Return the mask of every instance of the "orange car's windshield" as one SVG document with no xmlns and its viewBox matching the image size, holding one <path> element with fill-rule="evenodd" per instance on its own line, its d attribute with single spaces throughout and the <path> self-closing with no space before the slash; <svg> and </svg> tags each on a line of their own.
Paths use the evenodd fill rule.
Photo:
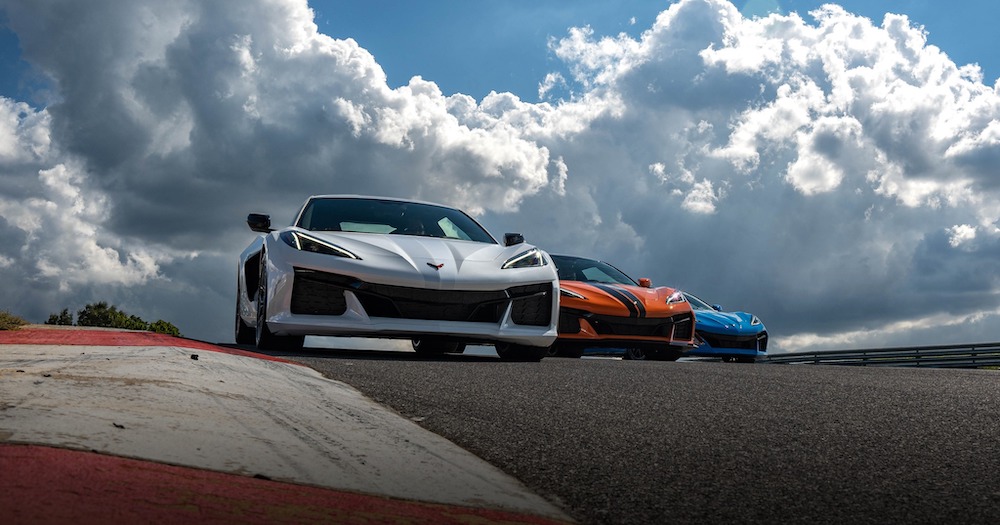
<svg viewBox="0 0 1000 525">
<path fill-rule="evenodd" d="M 552 255 L 551 258 L 556 266 L 559 279 L 566 280 L 637 286 L 637 283 L 628 276 L 610 264 L 595 260 L 577 257 L 556 255 Z"/>
</svg>

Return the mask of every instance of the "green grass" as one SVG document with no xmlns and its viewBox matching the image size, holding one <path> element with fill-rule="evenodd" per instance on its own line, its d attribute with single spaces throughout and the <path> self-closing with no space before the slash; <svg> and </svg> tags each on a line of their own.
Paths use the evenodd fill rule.
<svg viewBox="0 0 1000 525">
<path fill-rule="evenodd" d="M 0 330 L 15 330 L 21 327 L 21 326 L 29 324 L 29 322 L 19 317 L 9 313 L 9 312 L 0 310 Z"/>
</svg>

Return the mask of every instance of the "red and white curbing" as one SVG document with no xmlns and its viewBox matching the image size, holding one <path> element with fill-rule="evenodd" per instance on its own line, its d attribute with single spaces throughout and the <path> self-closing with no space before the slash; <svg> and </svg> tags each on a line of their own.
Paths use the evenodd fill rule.
<svg viewBox="0 0 1000 525">
<path fill-rule="evenodd" d="M 191 508 L 218 517 L 207 521 L 255 523 L 241 512 L 227 516 L 225 509 L 254 507 L 267 514 L 266 523 L 347 522 L 352 512 L 371 520 L 370 508 L 384 509 L 375 522 L 410 523 L 459 523 L 471 519 L 488 523 L 569 523 L 566 515 L 510 477 L 466 451 L 367 398 L 348 385 L 324 378 L 312 369 L 279 359 L 157 333 L 29 327 L 0 333 L 0 515 L 25 517 L 17 523 L 97 522 L 139 511 L 135 505 L 175 510 L 179 521 L 191 522 Z M 77 506 L 91 514 L 69 513 L 65 521 L 45 519 L 43 503 L 61 497 L 76 500 L 59 504 Z M 302 519 L 301 507 L 319 519 Z M 216 494 L 198 503 L 195 494 Z M 170 522 L 169 515 L 151 522 Z M 303 494 L 301 502 L 288 494 Z M 140 497 L 122 498 L 132 492 Z"/>
</svg>

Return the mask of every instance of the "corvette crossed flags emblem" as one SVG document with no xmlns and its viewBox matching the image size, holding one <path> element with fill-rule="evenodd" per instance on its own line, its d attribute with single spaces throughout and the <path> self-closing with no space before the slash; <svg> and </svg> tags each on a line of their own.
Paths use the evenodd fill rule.
<svg viewBox="0 0 1000 525">
<path fill-rule="evenodd" d="M 430 262 L 425 263 L 436 270 L 440 270 L 444 265 L 444 263 L 436 264 Z"/>
</svg>

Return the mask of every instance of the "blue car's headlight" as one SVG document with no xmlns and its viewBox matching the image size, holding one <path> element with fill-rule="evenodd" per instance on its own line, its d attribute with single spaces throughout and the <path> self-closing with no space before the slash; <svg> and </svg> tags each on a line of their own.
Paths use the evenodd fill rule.
<svg viewBox="0 0 1000 525">
<path fill-rule="evenodd" d="M 536 248 L 532 248 L 532 249 L 522 252 L 507 260 L 501 267 L 503 269 L 536 267 L 545 266 L 547 263 L 542 255 L 540 250 Z"/>
<path fill-rule="evenodd" d="M 587 300 L 585 296 L 571 290 L 560 288 L 559 291 L 561 296 L 564 296 L 578 299 Z"/>
<path fill-rule="evenodd" d="M 751 326 L 754 326 L 762 324 L 758 317 L 754 315 L 753 315 L 751 319 Z"/>
<path fill-rule="evenodd" d="M 282 241 L 295 249 L 305 251 L 360 260 L 361 258 L 355 254 L 347 250 L 329 242 L 295 231 L 284 231 L 278 236 Z"/>
</svg>

